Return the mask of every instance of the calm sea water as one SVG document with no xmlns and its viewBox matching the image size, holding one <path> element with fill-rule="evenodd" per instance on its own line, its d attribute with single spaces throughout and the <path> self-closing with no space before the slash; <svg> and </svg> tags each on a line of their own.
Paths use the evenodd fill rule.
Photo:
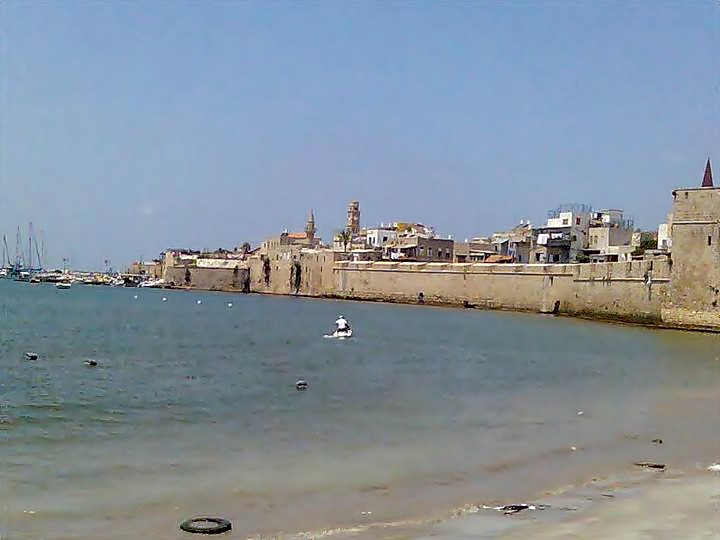
<svg viewBox="0 0 720 540">
<path fill-rule="evenodd" d="M 530 315 L 208 293 L 81 287 L 65 290 L 0 280 L 0 529 L 11 539 L 175 539 L 189 537 L 177 529 L 180 520 L 198 514 L 222 515 L 234 521 L 233 537 L 284 535 L 422 518 L 472 502 L 520 498 L 623 467 L 641 458 L 690 462 L 708 457 L 719 447 L 720 343 L 717 336 L 641 329 Z M 358 337 L 344 342 L 323 338 L 340 311 L 348 317 Z M 308 392 L 296 392 L 294 382 L 301 378 L 309 382 Z M 34 363 L 23 358 L 26 350 L 40 355 Z M 88 357 L 99 361 L 95 369 L 84 365 Z M 666 444 L 653 446 L 649 440 L 661 436 Z"/>
</svg>

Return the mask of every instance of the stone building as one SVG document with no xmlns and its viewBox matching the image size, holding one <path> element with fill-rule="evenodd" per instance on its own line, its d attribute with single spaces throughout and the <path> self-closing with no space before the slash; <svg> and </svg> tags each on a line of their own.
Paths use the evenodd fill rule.
<svg viewBox="0 0 720 540">
<path fill-rule="evenodd" d="M 706 327 L 720 327 L 720 188 L 714 188 L 710 163 L 708 159 L 701 187 L 695 188 L 678 189 L 673 191 L 673 201 L 671 238 L 673 242 L 671 278 L 669 300 L 663 309 L 663 321 L 685 326 Z"/>
<path fill-rule="evenodd" d="M 588 233 L 588 245 L 584 248 L 585 259 L 594 262 L 614 262 L 631 260 L 633 249 L 632 243 L 633 229 L 633 220 L 625 218 L 622 210 L 613 209 L 592 212 Z"/>
<path fill-rule="evenodd" d="M 535 244 L 529 254 L 530 262 L 535 263 L 561 263 L 576 262 L 587 245 L 591 213 L 591 208 L 585 205 L 567 204 L 559 207 L 555 210 L 549 212 L 549 216 L 545 226 L 537 228 Z"/>
<path fill-rule="evenodd" d="M 417 236 L 403 236 L 398 238 L 393 242 L 388 243 L 384 248 L 384 257 L 391 260 L 404 261 L 431 262 L 453 262 L 453 256 L 454 243 L 453 239 L 432 238 Z"/>
<path fill-rule="evenodd" d="M 305 230 L 301 232 L 290 232 L 286 230 L 282 232 L 279 236 L 273 237 L 265 241 L 261 246 L 262 249 L 273 249 L 282 246 L 288 246 L 293 245 L 308 248 L 317 248 L 322 244 L 322 240 L 316 236 L 317 230 L 313 211 L 311 210 L 307 220 Z"/>
<path fill-rule="evenodd" d="M 453 260 L 457 263 L 474 263 L 483 262 L 490 256 L 497 254 L 495 247 L 491 239 L 482 237 L 476 237 L 469 241 L 466 238 L 465 242 L 455 242 L 453 248 L 454 255 Z"/>
</svg>

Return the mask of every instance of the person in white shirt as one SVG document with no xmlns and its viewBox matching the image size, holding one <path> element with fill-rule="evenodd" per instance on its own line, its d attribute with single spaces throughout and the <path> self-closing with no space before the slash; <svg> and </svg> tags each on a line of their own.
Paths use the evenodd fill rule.
<svg viewBox="0 0 720 540">
<path fill-rule="evenodd" d="M 337 331 L 340 332 L 345 332 L 349 330 L 350 326 L 346 319 L 345 319 L 343 315 L 339 315 L 338 319 L 336 321 Z"/>
</svg>

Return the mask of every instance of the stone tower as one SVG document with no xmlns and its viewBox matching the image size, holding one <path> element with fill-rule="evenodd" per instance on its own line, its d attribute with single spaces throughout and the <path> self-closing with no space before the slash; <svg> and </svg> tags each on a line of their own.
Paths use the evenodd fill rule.
<svg viewBox="0 0 720 540">
<path fill-rule="evenodd" d="M 305 230 L 307 237 L 308 244 L 312 246 L 314 243 L 315 235 L 317 231 L 316 227 L 314 214 L 312 210 L 311 210 L 308 217 L 306 224 Z"/>
<path fill-rule="evenodd" d="M 671 237 L 673 243 L 671 280 L 668 298 L 664 305 L 662 317 L 665 323 L 688 325 L 700 328 L 720 325 L 720 189 L 713 186 L 711 168 L 708 160 L 700 187 L 673 190 L 673 216 Z"/>
<path fill-rule="evenodd" d="M 360 231 L 360 209 L 358 201 L 351 201 L 348 206 L 346 229 L 354 235 L 358 235 Z"/>
</svg>

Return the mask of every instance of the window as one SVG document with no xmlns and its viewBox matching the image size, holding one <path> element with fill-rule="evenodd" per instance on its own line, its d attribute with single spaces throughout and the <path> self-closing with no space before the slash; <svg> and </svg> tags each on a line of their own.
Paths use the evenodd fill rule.
<svg viewBox="0 0 720 540">
<path fill-rule="evenodd" d="M 689 199 L 688 198 L 689 193 L 687 192 L 685 192 L 685 199 Z"/>
<path fill-rule="evenodd" d="M 709 236 L 707 238 L 707 245 L 710 246 L 712 245 L 712 238 L 713 237 Z"/>
<path fill-rule="evenodd" d="M 432 257 L 433 255 L 433 251 L 432 247 L 428 247 L 428 257 Z"/>
<path fill-rule="evenodd" d="M 578 216 L 576 219 L 576 225 L 580 225 L 581 221 L 581 220 Z"/>
<path fill-rule="evenodd" d="M 383 236 L 383 242 L 387 242 L 388 241 L 388 237 L 387 236 Z"/>
<path fill-rule="evenodd" d="M 576 235 L 572 235 L 572 240 L 573 242 L 577 241 L 577 237 Z"/>
<path fill-rule="evenodd" d="M 569 224 L 569 220 L 566 218 L 564 218 L 562 222 L 563 225 L 567 225 Z"/>
<path fill-rule="evenodd" d="M 424 246 L 420 246 L 419 248 L 419 252 L 422 254 L 423 254 L 425 249 Z"/>
</svg>

